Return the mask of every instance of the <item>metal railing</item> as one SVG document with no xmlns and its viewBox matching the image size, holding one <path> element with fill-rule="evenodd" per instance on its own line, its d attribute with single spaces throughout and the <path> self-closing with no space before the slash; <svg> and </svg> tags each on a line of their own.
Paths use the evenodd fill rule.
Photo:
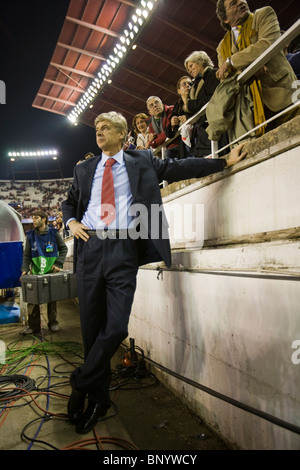
<svg viewBox="0 0 300 470">
<path fill-rule="evenodd" d="M 265 51 L 249 66 L 238 76 L 237 81 L 241 84 L 245 83 L 262 67 L 271 59 L 273 55 L 282 50 L 297 36 L 300 34 L 300 18 L 279 38 Z M 249 135 L 261 127 L 262 127 L 299 106 L 300 100 L 297 100 L 294 104 L 286 108 L 263 123 L 244 134 L 220 149 L 218 149 L 218 142 L 214 141 L 211 141 L 211 154 L 205 158 L 216 158 L 218 154 L 238 142 L 245 139 Z M 165 142 L 154 150 L 154 155 L 158 155 L 162 151 L 162 158 L 164 158 L 164 151 L 169 144 L 181 135 L 182 128 L 186 125 L 191 125 L 198 121 L 205 114 L 208 103 L 178 128 L 178 130 L 173 138 L 167 138 Z"/>
</svg>

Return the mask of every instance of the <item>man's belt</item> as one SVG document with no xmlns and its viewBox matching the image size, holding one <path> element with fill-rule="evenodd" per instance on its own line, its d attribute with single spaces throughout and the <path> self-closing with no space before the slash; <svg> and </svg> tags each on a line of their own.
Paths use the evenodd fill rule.
<svg viewBox="0 0 300 470">
<path fill-rule="evenodd" d="M 130 238 L 130 230 L 126 229 L 108 229 L 110 230 L 104 229 L 99 229 L 97 230 L 86 230 L 86 232 L 90 237 L 96 236 L 100 239 L 125 239 Z"/>
</svg>

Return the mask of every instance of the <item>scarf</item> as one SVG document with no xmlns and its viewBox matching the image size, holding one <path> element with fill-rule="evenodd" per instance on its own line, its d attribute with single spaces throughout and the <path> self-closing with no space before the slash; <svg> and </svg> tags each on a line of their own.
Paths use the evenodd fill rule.
<svg viewBox="0 0 300 470">
<path fill-rule="evenodd" d="M 254 114 L 254 121 L 256 127 L 261 124 L 265 121 L 265 117 L 262 98 L 262 88 L 260 80 L 254 79 L 250 86 L 251 93 L 253 98 Z M 251 45 L 251 39 L 256 33 L 256 31 L 252 29 L 253 13 L 250 13 L 247 19 L 243 24 L 242 27 L 240 45 L 240 50 L 243 50 Z M 229 57 L 232 55 L 231 48 L 231 31 L 228 31 L 225 36 L 222 42 L 220 51 L 223 57 Z M 256 131 L 257 136 L 263 135 L 265 132 L 265 125 Z"/>
<path fill-rule="evenodd" d="M 160 118 L 156 118 L 153 116 L 151 116 L 151 121 L 153 129 L 156 134 L 161 134 L 159 133 L 163 132 L 163 118 L 165 113 L 163 112 L 162 116 Z"/>
</svg>

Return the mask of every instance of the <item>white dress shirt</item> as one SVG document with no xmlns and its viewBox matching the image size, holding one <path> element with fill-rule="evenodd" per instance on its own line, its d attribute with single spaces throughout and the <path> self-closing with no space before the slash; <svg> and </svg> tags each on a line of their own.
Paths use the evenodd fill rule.
<svg viewBox="0 0 300 470">
<path fill-rule="evenodd" d="M 117 161 L 112 167 L 114 182 L 115 196 L 116 218 L 108 227 L 110 229 L 127 229 L 129 226 L 132 219 L 129 215 L 128 212 L 133 200 L 128 176 L 125 164 L 123 150 L 122 150 L 112 157 Z M 81 221 L 85 225 L 91 229 L 103 229 L 108 226 L 101 220 L 101 202 L 102 182 L 105 164 L 109 157 L 106 154 L 102 153 L 102 157 L 98 164 L 95 172 L 91 190 L 90 200 L 86 211 Z"/>
</svg>

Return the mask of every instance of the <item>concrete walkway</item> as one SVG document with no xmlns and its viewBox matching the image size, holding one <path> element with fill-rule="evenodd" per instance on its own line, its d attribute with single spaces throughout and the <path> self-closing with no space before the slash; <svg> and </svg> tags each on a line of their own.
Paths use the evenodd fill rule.
<svg viewBox="0 0 300 470">
<path fill-rule="evenodd" d="M 227 450 L 225 443 L 209 429 L 205 426 L 200 417 L 195 416 L 171 393 L 163 386 L 151 372 L 147 364 L 141 364 L 138 372 L 134 369 L 125 370 L 121 363 L 126 349 L 121 347 L 112 361 L 114 379 L 111 384 L 111 398 L 113 405 L 107 417 L 98 423 L 95 429 L 86 435 L 78 435 L 66 415 L 67 401 L 71 391 L 68 378 L 76 366 L 82 362 L 82 349 L 78 310 L 76 304 L 72 300 L 58 302 L 60 332 L 52 333 L 45 329 L 42 338 L 25 337 L 20 334 L 23 327 L 17 324 L 0 325 L 0 339 L 6 344 L 6 365 L 2 370 L 1 378 L 5 377 L 8 382 L 1 385 L 0 404 L 0 450 L 65 450 L 82 449 L 112 451 L 123 450 L 183 451 L 188 452 L 202 450 Z M 16 375 L 20 375 L 22 385 L 25 389 L 24 397 L 20 398 L 15 386 L 20 386 L 20 382 L 12 383 Z M 42 325 L 46 328 L 47 318 L 43 313 Z M 35 388 L 30 392 L 32 384 Z"/>
</svg>

